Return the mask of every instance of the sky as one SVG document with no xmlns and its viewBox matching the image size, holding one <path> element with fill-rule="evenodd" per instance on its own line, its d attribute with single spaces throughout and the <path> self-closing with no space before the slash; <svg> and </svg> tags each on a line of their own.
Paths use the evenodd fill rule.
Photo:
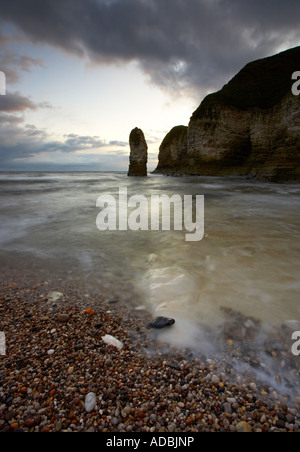
<svg viewBox="0 0 300 452">
<path fill-rule="evenodd" d="M 166 134 L 176 125 L 188 125 L 191 115 L 207 94 L 219 90 L 247 63 L 300 45 L 300 0 L 55 0 L 0 0 L 0 70 L 6 75 L 6 96 L 0 96 L 0 171 L 127 171 L 129 162 L 129 134 L 136 127 L 143 129 L 149 148 L 149 171 L 155 169 L 160 145 Z"/>
</svg>

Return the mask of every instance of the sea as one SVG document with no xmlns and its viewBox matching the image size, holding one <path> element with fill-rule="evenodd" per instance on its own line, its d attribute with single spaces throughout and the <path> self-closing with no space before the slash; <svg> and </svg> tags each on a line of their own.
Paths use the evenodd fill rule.
<svg viewBox="0 0 300 452">
<path fill-rule="evenodd" d="M 81 172 L 47 173 L 29 172 L 25 173 L 0 173 L 0 269 L 6 273 L 35 276 L 38 281 L 46 281 L 51 278 L 64 279 L 75 287 L 81 287 L 85 295 L 96 292 L 125 304 L 132 310 L 145 310 L 154 317 L 163 316 L 175 319 L 175 326 L 160 333 L 162 340 L 178 346 L 191 347 L 207 352 L 207 330 L 216 338 L 224 328 L 224 324 L 230 312 L 248 327 L 259 322 L 261 332 L 271 335 L 286 322 L 294 321 L 296 325 L 300 318 L 300 186 L 259 182 L 240 178 L 190 177 L 168 177 L 149 174 L 148 178 L 129 178 L 125 172 Z M 182 196 L 204 196 L 204 234 L 202 240 L 192 242 L 186 241 L 186 230 L 129 230 L 114 230 L 100 231 L 96 222 L 101 209 L 97 205 L 98 197 L 109 195 L 118 202 L 120 188 L 127 188 L 128 196 L 142 195 L 150 200 L 153 195 Z M 149 215 L 152 207 L 149 200 Z"/>
</svg>

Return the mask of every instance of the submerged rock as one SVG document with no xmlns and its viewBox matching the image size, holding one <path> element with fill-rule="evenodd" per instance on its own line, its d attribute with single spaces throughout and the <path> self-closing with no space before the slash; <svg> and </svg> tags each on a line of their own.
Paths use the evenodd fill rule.
<svg viewBox="0 0 300 452">
<path fill-rule="evenodd" d="M 162 329 L 166 327 L 169 327 L 175 324 L 175 320 L 170 318 L 162 317 L 158 317 L 150 324 L 151 328 L 156 329 Z"/>
<path fill-rule="evenodd" d="M 141 177 L 146 177 L 147 175 L 148 150 L 148 146 L 145 139 L 143 131 L 140 129 L 136 128 L 131 132 L 129 141 L 130 143 L 130 164 L 129 169 L 128 176 Z"/>
<path fill-rule="evenodd" d="M 63 293 L 59 292 L 52 292 L 48 294 L 48 298 L 47 296 L 49 302 L 55 302 L 62 298 L 64 296 Z"/>
<path fill-rule="evenodd" d="M 300 321 L 296 320 L 288 320 L 284 322 L 281 327 L 283 331 L 287 331 L 291 332 L 291 333 L 296 331 L 300 331 Z"/>
</svg>

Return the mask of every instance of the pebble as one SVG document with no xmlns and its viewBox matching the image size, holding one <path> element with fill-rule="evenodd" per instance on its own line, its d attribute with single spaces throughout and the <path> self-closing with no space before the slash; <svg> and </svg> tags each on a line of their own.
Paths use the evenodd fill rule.
<svg viewBox="0 0 300 452">
<path fill-rule="evenodd" d="M 30 428 L 34 427 L 36 424 L 36 423 L 35 419 L 29 418 L 27 419 L 25 419 L 24 424 L 25 427 Z"/>
<path fill-rule="evenodd" d="M 156 335 L 146 329 L 147 321 L 145 312 L 129 312 L 120 301 L 114 313 L 106 313 L 108 296 L 101 299 L 89 297 L 94 310 L 87 313 L 86 299 L 75 293 L 73 286 L 69 293 L 64 289 L 64 301 L 64 312 L 58 313 L 59 308 L 47 303 L 38 303 L 43 289 L 10 288 L 18 293 L 7 299 L 6 289 L 0 285 L 1 328 L 5 329 L 7 340 L 7 355 L 1 358 L 0 381 L 0 432 L 28 430 L 38 432 L 155 432 L 178 433 L 227 431 L 232 432 L 287 431 L 296 432 L 300 431 L 300 393 L 290 395 L 263 383 L 253 375 L 240 372 L 232 365 L 232 353 L 236 353 L 235 345 L 230 346 L 229 354 L 219 361 L 215 356 L 195 358 L 189 350 L 170 347 L 158 341 Z M 122 349 L 106 346 L 102 339 L 106 335 L 116 339 L 122 344 Z M 58 315 L 68 316 L 70 325 L 64 322 L 58 324 Z M 24 314 L 28 316 L 24 323 Z"/>
<path fill-rule="evenodd" d="M 224 412 L 228 414 L 232 414 L 232 407 L 230 403 L 227 402 L 223 404 L 224 410 Z"/>
<path fill-rule="evenodd" d="M 216 375 L 213 375 L 211 378 L 212 383 L 217 384 L 221 383 L 220 382 L 220 378 Z"/>
<path fill-rule="evenodd" d="M 97 404 L 97 401 L 95 393 L 90 392 L 86 397 L 85 402 L 85 409 L 87 413 L 91 413 L 95 408 Z"/>
<path fill-rule="evenodd" d="M 250 388 L 253 392 L 257 392 L 257 386 L 255 382 L 251 382 L 249 386 Z"/>
<path fill-rule="evenodd" d="M 70 318 L 71 317 L 67 314 L 58 314 L 57 318 L 58 322 L 62 323 L 66 323 L 69 322 Z"/>
<path fill-rule="evenodd" d="M 154 319 L 154 321 L 150 324 L 152 329 L 163 329 L 167 327 L 169 327 L 175 324 L 175 320 L 170 318 L 162 317 L 158 317 Z"/>
<path fill-rule="evenodd" d="M 246 422 L 244 421 L 239 422 L 236 426 L 236 432 L 252 432 L 251 426 Z"/>
<path fill-rule="evenodd" d="M 56 422 L 55 426 L 55 430 L 56 432 L 60 432 L 62 429 L 62 423 L 63 422 L 59 421 L 57 422 Z"/>
<path fill-rule="evenodd" d="M 48 301 L 52 302 L 56 302 L 57 301 L 64 296 L 63 293 L 59 292 L 51 292 L 50 294 L 49 292 L 47 299 L 48 297 Z"/>
<path fill-rule="evenodd" d="M 120 350 L 124 349 L 123 348 L 123 343 L 119 341 L 119 340 L 114 337 L 110 335 L 106 335 L 102 337 L 103 342 L 116 348 Z"/>
<path fill-rule="evenodd" d="M 117 299 L 112 299 L 108 301 L 109 306 L 110 305 L 114 305 L 119 303 L 119 300 Z"/>
</svg>

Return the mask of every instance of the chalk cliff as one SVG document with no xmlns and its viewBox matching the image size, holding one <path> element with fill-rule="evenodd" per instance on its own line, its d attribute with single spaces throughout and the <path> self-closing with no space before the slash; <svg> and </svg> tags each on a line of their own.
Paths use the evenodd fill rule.
<svg viewBox="0 0 300 452">
<path fill-rule="evenodd" d="M 300 96 L 295 96 L 292 92 L 292 74 L 296 71 L 300 71 L 300 46 L 274 56 L 248 64 L 219 92 L 207 96 L 193 115 L 186 132 L 186 143 L 178 128 L 174 139 L 174 129 L 167 136 L 160 149 L 159 164 L 155 172 L 170 175 L 179 174 L 221 176 L 239 175 L 277 182 L 300 181 Z M 171 134 L 173 140 L 167 137 Z"/>
<path fill-rule="evenodd" d="M 160 147 L 159 152 L 159 163 L 155 173 L 164 173 L 168 174 L 172 172 L 173 174 L 177 172 L 180 168 L 185 166 L 185 160 L 187 152 L 188 126 L 177 126 L 172 129 L 167 135 L 163 141 Z"/>
</svg>

